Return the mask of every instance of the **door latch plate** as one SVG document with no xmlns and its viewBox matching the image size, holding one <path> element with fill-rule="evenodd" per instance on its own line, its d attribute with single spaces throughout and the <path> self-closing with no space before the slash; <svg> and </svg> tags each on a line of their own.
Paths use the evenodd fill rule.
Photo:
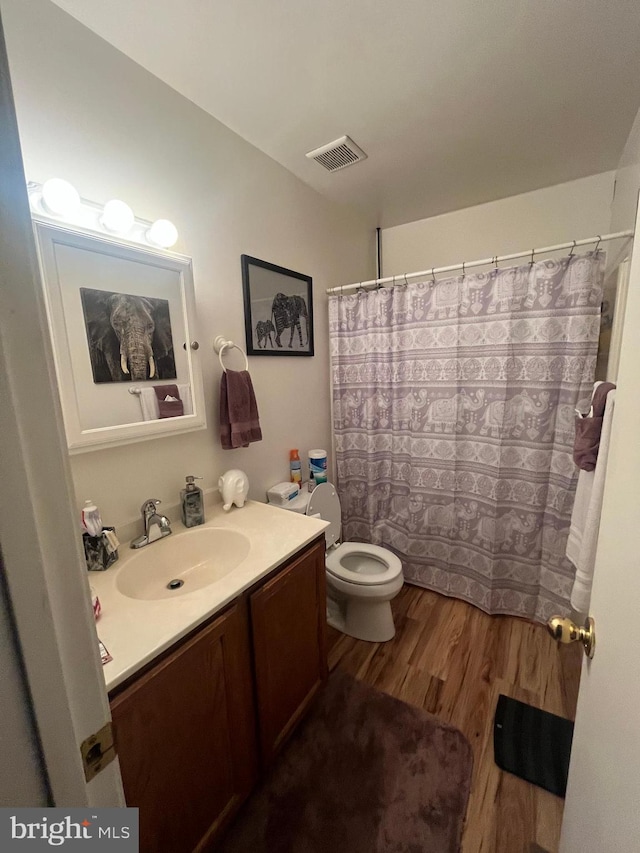
<svg viewBox="0 0 640 853">
<path fill-rule="evenodd" d="M 85 739 L 81 744 L 80 748 L 86 781 L 89 782 L 115 758 L 116 754 L 112 722 L 107 722 L 99 731 Z"/>
</svg>

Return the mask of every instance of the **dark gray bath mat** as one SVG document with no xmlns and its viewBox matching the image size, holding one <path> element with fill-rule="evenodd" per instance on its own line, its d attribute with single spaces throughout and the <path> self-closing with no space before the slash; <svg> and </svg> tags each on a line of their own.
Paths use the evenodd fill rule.
<svg viewBox="0 0 640 853">
<path fill-rule="evenodd" d="M 472 773 L 472 750 L 461 732 L 424 712 L 361 683 L 344 674 L 335 671 L 309 717 L 281 755 L 268 778 L 243 809 L 221 845 L 222 853 L 395 853 L 399 851 L 418 851 L 422 853 L 456 853 L 459 847 Z"/>
<path fill-rule="evenodd" d="M 496 763 L 500 768 L 561 797 L 565 796 L 574 724 L 570 721 L 553 714 L 538 709 L 501 694 L 497 704 L 494 726 L 494 755 Z"/>
</svg>

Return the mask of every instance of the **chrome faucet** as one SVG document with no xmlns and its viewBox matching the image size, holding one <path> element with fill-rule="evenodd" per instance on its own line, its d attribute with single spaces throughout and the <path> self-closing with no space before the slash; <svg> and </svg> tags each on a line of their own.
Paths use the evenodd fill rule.
<svg viewBox="0 0 640 853">
<path fill-rule="evenodd" d="M 165 516 L 158 513 L 156 508 L 162 501 L 155 499 L 148 499 L 142 504 L 141 511 L 143 521 L 144 533 L 131 542 L 131 548 L 136 549 L 143 547 L 171 534 L 170 520 Z"/>
</svg>

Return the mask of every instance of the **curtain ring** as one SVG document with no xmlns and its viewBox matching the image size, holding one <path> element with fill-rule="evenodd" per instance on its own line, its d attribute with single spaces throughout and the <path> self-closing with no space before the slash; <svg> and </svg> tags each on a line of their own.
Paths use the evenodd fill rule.
<svg viewBox="0 0 640 853">
<path fill-rule="evenodd" d="M 576 247 L 576 240 L 573 240 L 571 249 L 569 253 L 569 258 L 573 257 L 574 251 Z"/>
<path fill-rule="evenodd" d="M 437 283 L 435 276 L 434 269 L 436 268 L 432 267 L 431 272 L 431 280 L 432 286 L 435 286 Z"/>
<path fill-rule="evenodd" d="M 599 246 L 602 239 L 600 235 L 597 235 L 597 241 L 596 246 L 594 252 L 594 257 L 598 257 L 597 256 L 599 250 Z"/>
<path fill-rule="evenodd" d="M 404 273 L 404 277 L 405 287 L 408 287 L 407 275 L 408 274 Z"/>
<path fill-rule="evenodd" d="M 529 263 L 529 265 L 531 268 L 534 264 L 534 259 L 535 249 L 532 249 L 531 252 L 531 259 Z"/>
<path fill-rule="evenodd" d="M 462 265 L 462 277 L 463 281 L 466 275 L 465 268 L 465 263 L 463 260 Z"/>
<path fill-rule="evenodd" d="M 499 271 L 498 262 L 498 255 L 496 255 L 493 260 L 494 262 L 494 268 L 496 275 Z"/>
</svg>

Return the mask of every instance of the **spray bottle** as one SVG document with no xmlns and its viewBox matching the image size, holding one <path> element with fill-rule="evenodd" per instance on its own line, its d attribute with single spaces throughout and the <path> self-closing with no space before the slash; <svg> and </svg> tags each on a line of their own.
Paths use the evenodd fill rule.
<svg viewBox="0 0 640 853">
<path fill-rule="evenodd" d="M 301 464 L 298 449 L 292 449 L 290 452 L 290 480 L 297 485 L 300 490 L 301 487 Z"/>
</svg>

